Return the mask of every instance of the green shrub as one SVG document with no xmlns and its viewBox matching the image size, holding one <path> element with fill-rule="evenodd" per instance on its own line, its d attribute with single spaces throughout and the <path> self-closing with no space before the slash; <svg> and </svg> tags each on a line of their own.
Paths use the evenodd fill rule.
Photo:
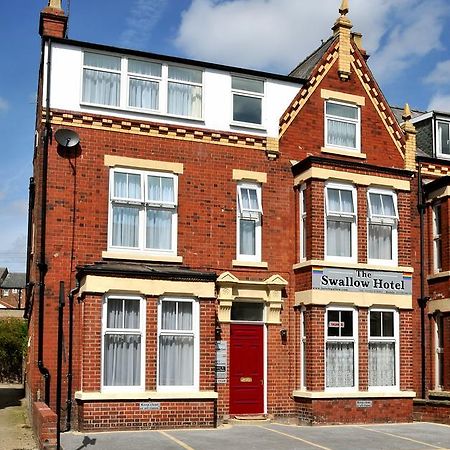
<svg viewBox="0 0 450 450">
<path fill-rule="evenodd" d="M 27 324 L 23 319 L 15 318 L 5 318 L 0 320 L 0 382 L 20 382 L 22 379 L 22 371 L 23 357 L 26 351 L 27 333 Z"/>
</svg>

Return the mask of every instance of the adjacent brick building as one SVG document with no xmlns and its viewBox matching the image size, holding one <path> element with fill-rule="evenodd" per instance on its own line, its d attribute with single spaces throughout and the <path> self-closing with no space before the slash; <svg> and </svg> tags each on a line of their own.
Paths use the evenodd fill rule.
<svg viewBox="0 0 450 450">
<path fill-rule="evenodd" d="M 39 80 L 30 234 L 28 313 L 30 321 L 30 349 L 28 361 L 28 392 L 31 400 L 56 411 L 61 400 L 61 426 L 89 430 L 212 426 L 231 417 L 270 416 L 309 424 L 412 421 L 414 398 L 421 388 L 421 312 L 417 301 L 421 294 L 416 133 L 407 107 L 400 126 L 370 71 L 360 35 L 352 32 L 345 1 L 330 38 L 286 76 L 74 41 L 65 37 L 66 20 L 59 1 L 51 1 L 41 14 L 42 56 Z M 58 364 L 58 314 L 63 345 Z"/>
</svg>

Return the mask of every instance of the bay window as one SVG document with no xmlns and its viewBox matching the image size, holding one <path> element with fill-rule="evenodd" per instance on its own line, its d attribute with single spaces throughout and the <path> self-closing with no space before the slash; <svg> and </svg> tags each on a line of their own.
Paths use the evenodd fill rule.
<svg viewBox="0 0 450 450">
<path fill-rule="evenodd" d="M 334 308 L 329 307 L 326 312 L 326 359 L 325 363 L 326 369 L 326 388 L 355 388 L 357 385 L 357 315 L 355 310 L 348 308 Z"/>
<path fill-rule="evenodd" d="M 374 261 L 378 263 L 397 264 L 397 222 L 398 224 L 397 200 L 395 194 L 390 191 L 371 189 L 368 192 L 368 257 L 369 261 Z"/>
<path fill-rule="evenodd" d="M 349 185 L 343 185 L 332 183 L 328 183 L 325 188 L 326 192 L 325 198 L 326 230 L 326 255 L 327 259 L 347 260 L 356 260 L 356 255 L 357 239 L 356 232 L 356 191 L 354 187 Z"/>
<path fill-rule="evenodd" d="M 300 188 L 300 261 L 306 260 L 306 246 L 307 242 L 306 237 L 306 222 L 307 214 L 306 209 L 305 190 L 306 186 L 302 185 Z"/>
<path fill-rule="evenodd" d="M 369 387 L 398 387 L 398 314 L 396 311 L 371 309 L 369 313 Z"/>
<path fill-rule="evenodd" d="M 325 143 L 327 147 L 335 147 L 352 150 L 360 150 L 360 108 L 356 105 L 329 100 L 325 102 Z"/>
<path fill-rule="evenodd" d="M 187 388 L 198 389 L 199 318 L 199 303 L 193 299 L 175 298 L 166 297 L 159 300 L 158 308 L 158 390 L 182 390 Z"/>
<path fill-rule="evenodd" d="M 116 250 L 137 250 L 150 252 L 156 254 L 176 254 L 177 218 L 177 177 L 173 174 L 116 168 L 111 170 L 110 185 L 110 248 Z"/>
<path fill-rule="evenodd" d="M 252 183 L 241 183 L 238 185 L 237 232 L 237 252 L 239 260 L 248 261 L 261 261 L 261 225 L 262 213 L 261 190 L 260 185 Z"/>
<path fill-rule="evenodd" d="M 103 305 L 102 333 L 103 337 L 102 352 L 103 356 L 102 373 L 102 386 L 104 390 L 122 388 L 139 390 L 144 388 L 145 322 L 145 301 L 139 297 L 117 296 L 106 296 Z"/>
<path fill-rule="evenodd" d="M 247 124 L 262 125 L 262 105 L 264 94 L 264 81 L 237 76 L 232 76 L 233 115 L 233 121 Z"/>
<path fill-rule="evenodd" d="M 437 121 L 437 155 L 439 156 L 450 157 L 450 122 Z"/>
</svg>

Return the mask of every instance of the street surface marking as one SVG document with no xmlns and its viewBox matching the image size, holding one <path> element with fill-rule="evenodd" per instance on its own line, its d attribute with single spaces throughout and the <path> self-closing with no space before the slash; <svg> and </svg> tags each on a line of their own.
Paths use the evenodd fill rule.
<svg viewBox="0 0 450 450">
<path fill-rule="evenodd" d="M 279 431 L 274 429 L 268 428 L 264 426 L 259 426 L 259 427 L 264 429 L 290 438 L 296 440 L 300 441 L 312 446 L 319 448 L 323 450 L 331 450 L 330 448 L 322 446 L 301 438 L 294 436 L 290 434 Z"/>
<path fill-rule="evenodd" d="M 170 439 L 179 445 L 183 448 L 187 450 L 196 450 L 192 447 L 191 447 L 173 436 L 163 431 L 159 431 L 159 433 Z"/>
<path fill-rule="evenodd" d="M 412 442 L 430 447 L 435 449 L 442 450 L 450 450 L 430 444 L 410 438 L 405 437 L 391 433 L 386 432 L 384 431 L 367 428 L 363 426 L 357 426 L 356 424 L 356 427 L 369 431 L 376 432 L 374 433 L 379 433 L 390 436 L 405 440 Z"/>
</svg>

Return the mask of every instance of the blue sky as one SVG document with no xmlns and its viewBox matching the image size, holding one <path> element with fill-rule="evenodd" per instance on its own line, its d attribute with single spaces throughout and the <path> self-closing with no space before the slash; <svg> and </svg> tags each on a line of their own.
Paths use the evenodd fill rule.
<svg viewBox="0 0 450 450">
<path fill-rule="evenodd" d="M 69 37 L 73 39 L 184 57 L 281 73 L 286 73 L 331 34 L 330 29 L 338 15 L 340 0 L 121 0 L 71 0 L 69 28 Z M 450 35 L 448 31 L 450 20 L 450 2 L 446 0 L 350 0 L 350 14 L 355 30 L 363 33 L 364 46 L 371 56 L 369 63 L 388 101 L 395 106 L 409 102 L 413 108 L 450 110 Z M 36 89 L 40 47 L 38 28 L 40 10 L 48 4 L 46 0 L 23 2 L 9 0 L 4 2 L 0 22 L 0 39 L 4 63 L 0 75 L 0 266 L 6 266 L 12 271 L 25 271 L 28 188 L 33 152 Z M 67 1 L 63 0 L 63 6 L 67 9 Z"/>
</svg>

